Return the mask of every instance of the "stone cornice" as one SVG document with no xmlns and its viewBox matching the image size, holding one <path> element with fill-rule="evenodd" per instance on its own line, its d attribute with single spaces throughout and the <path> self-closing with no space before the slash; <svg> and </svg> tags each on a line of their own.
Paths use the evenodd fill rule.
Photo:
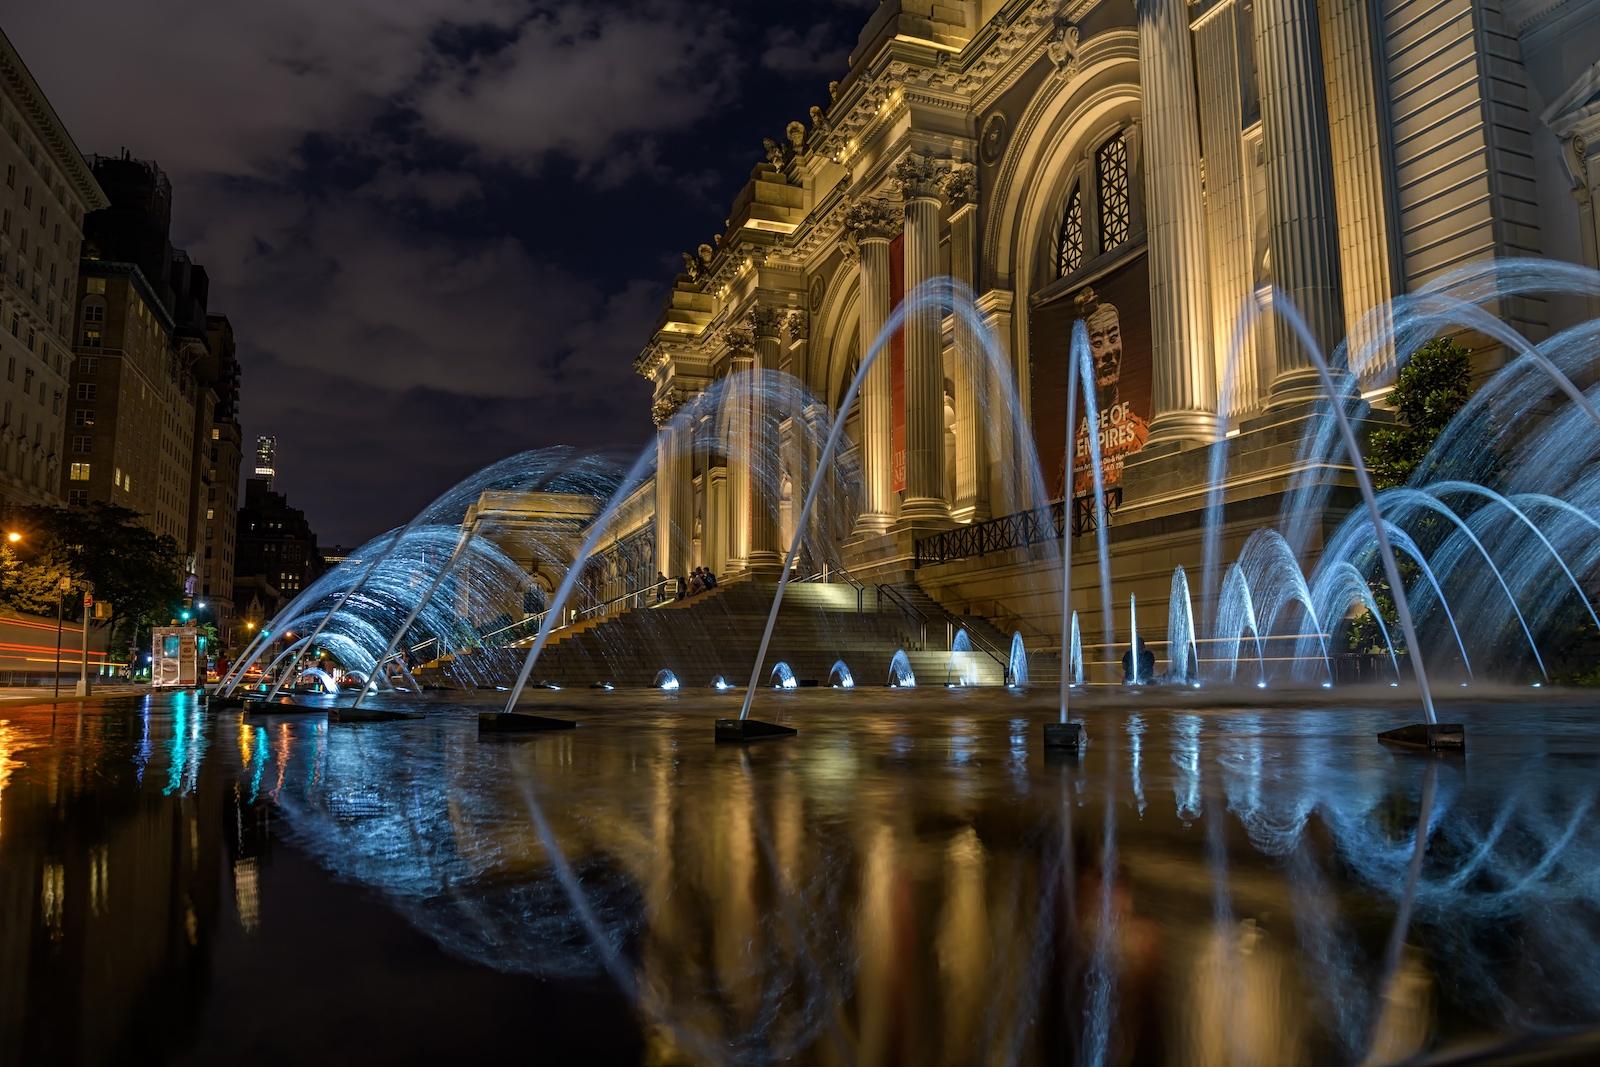
<svg viewBox="0 0 1600 1067">
<path fill-rule="evenodd" d="M 82 201 L 86 212 L 105 208 L 110 202 L 93 176 L 86 162 L 58 116 L 7 37 L 0 31 L 0 81 L 4 82 L 7 91 L 53 158 L 58 168 Z"/>
</svg>

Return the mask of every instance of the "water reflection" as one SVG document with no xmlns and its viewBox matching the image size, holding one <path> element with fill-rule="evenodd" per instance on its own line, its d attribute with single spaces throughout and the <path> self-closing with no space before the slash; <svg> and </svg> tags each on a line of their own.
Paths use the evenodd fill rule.
<svg viewBox="0 0 1600 1067">
<path fill-rule="evenodd" d="M 1600 750 L 1582 713 L 1494 709 L 1467 716 L 1475 745 L 1464 763 L 1399 756 L 1369 741 L 1377 718 L 1360 711 L 1091 714 L 1089 751 L 1077 759 L 1044 761 L 1017 707 L 986 715 L 971 693 L 888 694 L 876 719 L 861 717 L 861 694 L 821 693 L 792 697 L 807 726 L 799 741 L 745 751 L 717 749 L 694 713 L 599 696 L 583 730 L 526 743 L 480 744 L 468 711 L 370 728 L 307 719 L 254 721 L 157 700 L 98 715 L 32 713 L 0 722 L 0 1028 L 5 1062 L 105 1059 L 130 1027 L 158 1050 L 165 1039 L 135 1024 L 153 990 L 210 989 L 215 999 L 241 995 L 212 972 L 219 952 L 245 962 L 290 944 L 318 969 L 361 965 L 323 955 L 318 909 L 352 885 L 475 973 L 536 976 L 549 989 L 621 990 L 635 1014 L 607 1019 L 645 1045 L 647 1062 L 1188 1063 L 1286 1064 L 1391 1060 L 1493 1031 L 1600 1021 L 1600 834 L 1593 826 Z M 275 891 L 274 866 L 302 856 L 327 880 L 295 894 Z M 1427 849 L 1412 872 L 1419 824 Z"/>
</svg>

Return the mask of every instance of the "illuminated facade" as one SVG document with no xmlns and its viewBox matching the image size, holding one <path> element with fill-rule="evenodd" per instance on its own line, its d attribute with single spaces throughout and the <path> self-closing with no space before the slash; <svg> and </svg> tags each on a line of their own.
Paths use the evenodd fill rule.
<svg viewBox="0 0 1600 1067">
<path fill-rule="evenodd" d="M 4 33 L 0 33 L 0 266 L 0 362 L 7 372 L 0 384 L 0 504 L 59 504 L 63 498 L 61 483 L 65 467 L 62 412 L 67 394 L 78 258 L 85 213 L 104 207 L 107 199 L 60 120 Z"/>
<path fill-rule="evenodd" d="M 653 383 L 660 463 L 654 505 L 655 555 L 668 575 L 705 563 L 723 574 L 776 567 L 814 464 L 792 410 L 749 417 L 761 471 L 697 445 L 709 428 L 673 415 L 741 368 L 789 371 L 830 412 L 837 408 L 865 351 L 902 298 L 924 280 L 948 274 L 969 288 L 1017 388 L 1017 436 L 1032 433 L 1047 496 L 1084 507 L 1092 488 L 1063 485 L 1067 337 L 1076 318 L 1090 325 L 1119 569 L 1160 558 L 1163 583 L 1172 563 L 1195 557 L 1207 478 L 1201 445 L 1238 434 L 1228 500 L 1274 508 L 1295 468 L 1294 444 L 1321 386 L 1285 320 L 1271 315 L 1233 347 L 1242 308 L 1288 299 L 1324 350 L 1349 337 L 1363 394 L 1380 403 L 1395 370 L 1369 309 L 1462 265 L 1490 257 L 1547 255 L 1595 265 L 1594 167 L 1585 147 L 1600 118 L 1600 8 L 1543 1 L 1314 0 L 987 0 L 922 3 L 889 0 L 873 14 L 828 102 L 768 145 L 721 232 L 690 254 L 636 369 Z M 1011 599 L 994 610 L 1050 631 L 1051 596 L 1030 600 L 1025 557 L 927 558 L 919 548 L 942 531 L 1012 515 L 1039 503 L 1017 478 L 1019 442 L 1007 439 L 1012 405 L 958 316 L 912 315 L 845 417 L 852 446 L 838 470 L 858 471 L 844 561 L 860 575 L 909 574 L 946 600 Z M 1496 310 L 1526 335 L 1538 337 L 1586 310 L 1526 299 Z M 1118 576 L 1145 599 L 1137 572 Z M 1499 357 L 1480 339 L 1480 362 Z"/>
</svg>

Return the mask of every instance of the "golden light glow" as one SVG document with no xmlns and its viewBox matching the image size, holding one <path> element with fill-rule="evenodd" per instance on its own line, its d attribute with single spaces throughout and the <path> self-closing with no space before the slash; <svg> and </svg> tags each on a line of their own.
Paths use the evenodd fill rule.
<svg viewBox="0 0 1600 1067">
<path fill-rule="evenodd" d="M 9 543 L 14 544 L 18 543 L 23 540 L 23 534 L 17 531 L 7 531 L 6 538 Z"/>
</svg>

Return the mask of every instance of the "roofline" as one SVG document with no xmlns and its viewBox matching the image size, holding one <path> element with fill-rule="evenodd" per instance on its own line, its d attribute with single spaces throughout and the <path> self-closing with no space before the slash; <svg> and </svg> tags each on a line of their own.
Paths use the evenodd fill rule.
<svg viewBox="0 0 1600 1067">
<path fill-rule="evenodd" d="M 109 207 L 109 199 L 94 177 L 84 157 L 57 113 L 7 35 L 0 28 L 0 78 L 26 114 L 67 179 L 83 200 L 85 213 Z"/>
</svg>

